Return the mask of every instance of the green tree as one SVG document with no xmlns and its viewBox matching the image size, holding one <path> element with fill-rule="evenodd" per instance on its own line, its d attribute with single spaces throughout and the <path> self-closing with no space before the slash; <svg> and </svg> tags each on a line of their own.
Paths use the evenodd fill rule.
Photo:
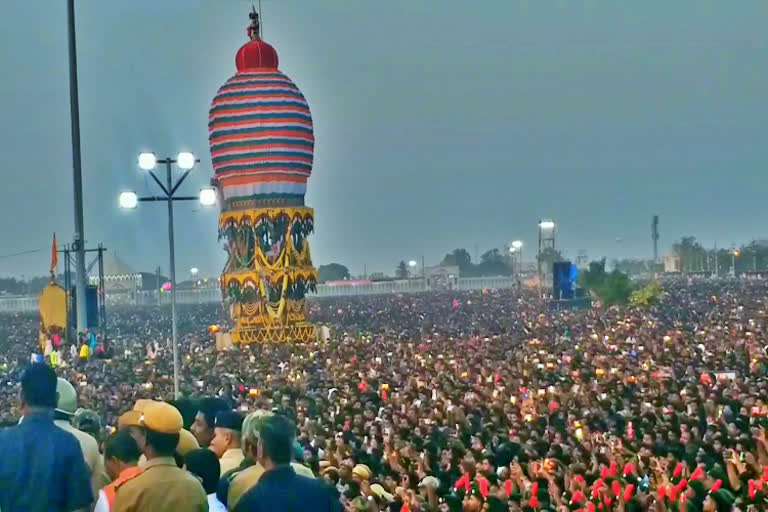
<svg viewBox="0 0 768 512">
<path fill-rule="evenodd" d="M 602 260 L 597 261 L 593 261 L 589 263 L 588 269 L 582 271 L 579 276 L 579 280 L 582 286 L 587 289 L 592 289 L 605 281 L 606 275 L 605 267 L 606 261 L 604 257 Z"/>
<path fill-rule="evenodd" d="M 631 294 L 630 301 L 633 307 L 647 308 L 656 302 L 663 292 L 661 286 L 657 281 L 653 281 L 645 286 L 635 291 Z"/>
<path fill-rule="evenodd" d="M 397 266 L 395 273 L 395 277 L 399 279 L 407 279 L 409 276 L 409 271 L 406 262 L 401 260 Z"/>
<path fill-rule="evenodd" d="M 605 306 L 620 305 L 626 304 L 632 292 L 632 289 L 629 277 L 625 274 L 617 270 L 613 270 L 607 277 L 603 285 L 596 290 L 596 292 Z"/>
<path fill-rule="evenodd" d="M 626 304 L 631 294 L 632 290 L 631 284 L 628 276 L 618 270 L 607 273 L 605 269 L 606 261 L 604 257 L 601 261 L 594 261 L 589 264 L 589 268 L 581 273 L 579 278 L 582 286 L 596 295 L 606 307 Z"/>
<path fill-rule="evenodd" d="M 348 279 L 350 278 L 350 273 L 347 267 L 341 264 L 335 263 L 331 263 L 326 265 L 322 265 L 318 267 L 318 280 L 320 283 L 324 283 L 328 281 L 336 281 Z"/>
<path fill-rule="evenodd" d="M 475 271 L 476 275 L 481 276 L 490 276 L 507 275 L 512 271 L 507 261 L 499 249 L 492 249 L 482 254 L 480 263 L 476 266 Z"/>
<path fill-rule="evenodd" d="M 470 254 L 466 249 L 461 248 L 457 248 L 445 256 L 441 264 L 444 266 L 458 266 L 462 275 L 469 275 L 473 274 L 473 267 Z"/>
</svg>

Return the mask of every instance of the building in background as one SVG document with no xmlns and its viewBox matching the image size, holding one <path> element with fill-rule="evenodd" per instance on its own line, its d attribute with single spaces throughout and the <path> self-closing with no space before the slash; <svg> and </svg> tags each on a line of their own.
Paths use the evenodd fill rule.
<svg viewBox="0 0 768 512">
<path fill-rule="evenodd" d="M 681 260 L 680 256 L 677 252 L 672 250 L 665 254 L 663 258 L 664 272 L 667 273 L 681 273 Z"/>
<path fill-rule="evenodd" d="M 457 265 L 453 266 L 449 265 L 444 266 L 438 265 L 439 266 L 426 267 L 425 270 L 426 288 L 430 290 L 452 290 L 457 288 L 458 282 L 460 275 L 460 267 Z"/>
</svg>

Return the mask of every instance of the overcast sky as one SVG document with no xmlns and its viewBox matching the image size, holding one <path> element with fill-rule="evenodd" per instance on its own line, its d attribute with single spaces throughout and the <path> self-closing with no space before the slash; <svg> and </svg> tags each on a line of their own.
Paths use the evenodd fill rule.
<svg viewBox="0 0 768 512">
<path fill-rule="evenodd" d="M 558 222 L 557 246 L 572 258 L 582 248 L 592 257 L 650 256 L 650 216 L 659 213 L 662 249 L 684 234 L 696 235 L 707 247 L 768 236 L 766 199 L 768 160 L 768 2 L 761 0 L 718 1 L 696 0 L 627 2 L 482 0 L 477 2 L 441 0 L 263 0 L 264 36 L 279 52 L 281 68 L 303 90 L 312 110 L 316 135 L 315 163 L 306 200 L 316 211 L 316 234 L 310 239 L 315 263 L 342 262 L 356 272 L 393 271 L 398 260 L 425 257 L 429 265 L 457 246 L 480 252 L 518 238 L 526 242 L 526 256 L 535 253 L 537 219 L 550 216 Z M 136 154 L 145 149 L 164 155 L 190 149 L 202 159 L 183 190 L 193 195 L 212 174 L 207 137 L 207 112 L 217 88 L 234 73 L 234 52 L 245 42 L 250 2 L 234 0 L 76 0 L 86 238 L 93 244 L 102 242 L 138 271 L 167 265 L 166 210 L 159 204 L 144 204 L 128 214 L 116 208 L 120 190 L 154 193 L 155 187 L 136 169 Z M 51 233 L 56 232 L 62 244 L 73 235 L 72 181 L 65 2 L 61 0 L 7 0 L 0 3 L 0 108 L 3 187 L 0 192 L 0 274 L 42 275 L 46 271 Z M 176 227 L 179 279 L 194 265 L 207 275 L 217 275 L 225 259 L 216 234 L 217 211 L 178 205 Z M 19 257 L 4 256 L 41 247 L 43 252 Z"/>
</svg>

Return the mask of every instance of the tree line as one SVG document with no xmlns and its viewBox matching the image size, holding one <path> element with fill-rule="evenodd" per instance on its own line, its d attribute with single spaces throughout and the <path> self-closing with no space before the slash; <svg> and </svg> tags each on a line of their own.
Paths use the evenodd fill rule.
<svg viewBox="0 0 768 512">
<path fill-rule="evenodd" d="M 43 289 L 51 280 L 50 276 L 40 276 L 29 279 L 18 279 L 14 277 L 0 278 L 0 293 L 7 295 L 35 295 L 41 293 Z M 60 284 L 64 284 L 64 274 L 59 274 L 56 279 Z"/>
<path fill-rule="evenodd" d="M 716 271 L 720 275 L 729 274 L 733 263 L 736 273 L 742 273 L 751 271 L 768 270 L 768 243 L 756 240 L 738 247 L 711 249 L 704 248 L 693 236 L 687 236 L 682 238 L 672 246 L 680 259 L 680 268 L 682 273 L 707 272 L 712 273 Z"/>
<path fill-rule="evenodd" d="M 768 270 L 768 243 L 754 241 L 736 248 L 705 249 L 693 236 L 685 236 L 673 244 L 672 250 L 679 255 L 682 273 L 714 273 L 716 268 L 720 276 L 730 273 L 732 261 L 737 273 L 759 270 Z M 495 248 L 483 253 L 478 261 L 474 261 L 466 248 L 457 248 L 445 255 L 441 262 L 442 266 L 458 266 L 461 277 L 482 277 L 504 275 L 511 275 L 513 271 L 513 259 L 506 249 Z M 663 263 L 641 258 L 613 259 L 607 266 L 604 259 L 593 263 L 602 264 L 605 275 L 611 274 L 605 271 L 606 266 L 628 276 L 648 276 L 665 271 Z M 319 282 L 349 279 L 350 273 L 347 267 L 337 262 L 318 267 Z M 548 269 L 554 262 L 563 261 L 561 252 L 547 247 L 537 259 Z M 394 270 L 394 278 L 401 279 L 420 277 L 421 269 L 417 267 L 415 275 L 405 261 L 400 261 Z M 595 275 L 604 275 L 598 271 Z"/>
</svg>

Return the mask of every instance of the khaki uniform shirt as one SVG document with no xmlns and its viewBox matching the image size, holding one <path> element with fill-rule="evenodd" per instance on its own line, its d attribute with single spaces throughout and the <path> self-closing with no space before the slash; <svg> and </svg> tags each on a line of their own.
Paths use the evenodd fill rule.
<svg viewBox="0 0 768 512">
<path fill-rule="evenodd" d="M 219 475 L 222 476 L 227 472 L 240 466 L 240 465 L 244 459 L 243 449 L 237 448 L 235 449 L 229 449 L 224 452 L 219 460 L 221 470 Z"/>
<path fill-rule="evenodd" d="M 64 420 L 55 420 L 54 424 L 58 427 L 72 434 L 77 440 L 82 450 L 84 459 L 91 472 L 91 486 L 95 497 L 98 497 L 99 491 L 110 482 L 105 469 L 102 455 L 100 454 L 97 441 L 90 435 L 77 429 L 68 422 Z"/>
<path fill-rule="evenodd" d="M 190 473 L 177 467 L 175 460 L 171 457 L 159 457 L 146 462 L 140 474 L 118 486 L 112 508 L 112 512 L 153 512 L 157 511 L 190 512 L 208 512 L 208 506 L 207 497 L 200 481 Z"/>
<path fill-rule="evenodd" d="M 230 485 L 227 497 L 227 504 L 228 510 L 233 511 L 241 497 L 257 484 L 259 480 L 265 471 L 264 467 L 258 462 L 254 465 L 236 474 Z M 297 475 L 313 478 L 315 477 L 312 470 L 300 464 L 291 462 L 291 466 Z"/>
</svg>

